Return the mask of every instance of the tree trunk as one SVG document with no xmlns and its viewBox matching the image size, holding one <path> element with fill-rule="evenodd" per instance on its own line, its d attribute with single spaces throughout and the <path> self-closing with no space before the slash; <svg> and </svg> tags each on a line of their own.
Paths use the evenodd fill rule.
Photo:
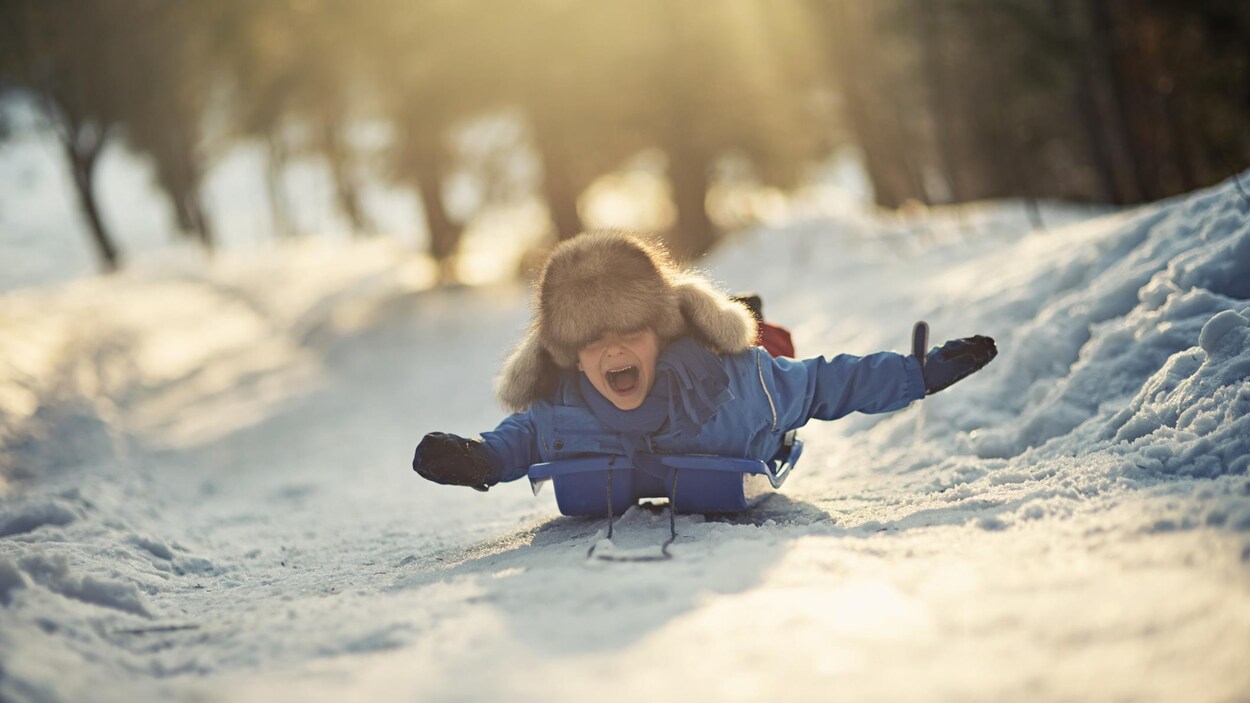
<svg viewBox="0 0 1250 703">
<path fill-rule="evenodd" d="M 195 231 L 205 251 L 211 254 L 215 251 L 215 238 L 211 223 L 199 192 L 198 179 L 189 186 L 183 196 L 195 227 Z"/>
<path fill-rule="evenodd" d="M 267 163 L 265 176 L 267 193 L 274 230 L 279 238 L 291 238 L 298 235 L 286 196 L 283 177 L 287 161 L 286 146 L 282 143 L 280 135 L 270 132 L 265 137 L 267 152 Z"/>
<path fill-rule="evenodd" d="M 1024 198 L 1025 209 L 1032 228 L 1035 230 L 1045 230 L 1046 228 L 1043 216 L 1037 198 L 1030 196 Z"/>
<path fill-rule="evenodd" d="M 955 128 L 957 111 L 951 107 L 952 89 L 947 80 L 948 67 L 945 57 L 944 21 L 940 13 L 940 4 L 931 0 L 920 0 L 918 4 L 924 18 L 924 30 L 921 34 L 925 56 L 923 69 L 927 80 L 926 97 L 934 128 L 935 150 L 938 168 L 946 182 L 949 202 L 963 202 L 966 192 L 954 153 L 959 140 Z"/>
<path fill-rule="evenodd" d="M 1081 122 L 1085 148 L 1097 174 L 1099 191 L 1093 198 L 1099 202 L 1124 204 L 1116 182 L 1115 169 L 1111 150 L 1106 140 L 1100 134 L 1103 121 L 1099 114 L 1088 58 L 1089 51 L 1081 51 L 1080 34 L 1068 3 L 1072 0 L 1051 0 L 1051 8 L 1062 36 L 1062 41 L 1070 61 L 1075 88 L 1072 98 L 1075 111 Z"/>
<path fill-rule="evenodd" d="M 62 144 L 70 164 L 81 210 L 86 219 L 100 265 L 106 273 L 116 272 L 121 266 L 120 256 L 102 219 L 93 190 L 94 170 L 99 155 L 106 140 L 103 130 L 91 127 L 91 132 L 98 132 L 98 136 L 94 134 L 89 134 L 88 130 L 71 126 L 62 133 Z"/>
<path fill-rule="evenodd" d="M 342 123 L 337 120 L 324 120 L 321 125 L 320 138 L 323 153 L 329 164 L 339 207 L 348 220 L 355 236 L 373 234 L 373 228 L 363 210 L 360 200 L 359 187 L 354 176 L 351 172 L 349 154 L 342 135 Z"/>
<path fill-rule="evenodd" d="M 871 6 L 849 1 L 809 0 L 808 7 L 830 38 L 826 43 L 828 60 L 840 89 L 847 122 L 861 153 L 864 167 L 873 188 L 874 200 L 881 207 L 896 208 L 911 196 L 908 190 L 907 177 L 899 174 L 901 169 L 885 129 L 869 107 L 874 91 L 869 85 L 873 78 L 872 52 L 863 43 L 869 28 L 864 13 L 872 11 Z"/>
<path fill-rule="evenodd" d="M 1150 198 L 1151 190 L 1141 160 L 1134 150 L 1133 125 L 1128 106 L 1128 88 L 1121 63 L 1123 41 L 1113 22 L 1110 4 L 1115 0 L 1095 0 L 1089 3 L 1092 30 L 1091 42 L 1099 53 L 1096 62 L 1098 73 L 1104 84 L 1104 100 L 1110 104 L 1111 123 L 1104 132 L 1104 137 L 1117 147 L 1118 158 L 1127 177 L 1126 202 L 1138 202 Z"/>
<path fill-rule="evenodd" d="M 680 259 L 692 259 L 707 252 L 717 242 L 718 234 L 707 212 L 706 199 L 710 184 L 708 160 L 697 153 L 683 149 L 679 145 L 666 148 L 669 158 L 668 172 L 677 213 L 676 231 L 669 239 L 673 254 Z"/>
<path fill-rule="evenodd" d="M 570 171 L 565 148 L 558 136 L 552 134 L 536 119 L 535 130 L 535 140 L 541 154 L 543 169 L 543 190 L 549 212 L 558 240 L 563 241 L 573 237 L 582 232 L 584 228 L 578 209 L 578 200 L 581 189 L 575 183 Z"/>
<path fill-rule="evenodd" d="M 183 237 L 199 240 L 195 218 L 189 208 L 187 203 L 173 187 L 166 185 L 165 189 L 173 207 L 178 228 Z"/>
<path fill-rule="evenodd" d="M 194 171 L 194 165 L 185 162 L 172 167 L 179 173 L 175 176 L 167 173 L 159 175 L 162 187 L 172 203 L 180 231 L 186 236 L 197 241 L 210 253 L 214 250 L 215 244 L 211 225 L 199 194 L 198 186 L 199 180 Z"/>
<path fill-rule="evenodd" d="M 410 172 L 415 179 L 425 215 L 427 230 L 429 234 L 428 249 L 430 255 L 443 267 L 455 254 L 460 238 L 460 230 L 450 219 L 443 204 L 442 193 L 442 161 L 438 152 L 438 147 L 434 147 L 413 158 L 410 167 Z"/>
<path fill-rule="evenodd" d="M 1194 140 L 1194 130 L 1184 123 L 1181 108 L 1174 89 L 1160 97 L 1174 157 L 1174 162 L 1180 182 L 1179 192 L 1189 192 L 1203 185 L 1196 176 L 1197 171 L 1194 156 L 1197 151 L 1192 145 Z"/>
<path fill-rule="evenodd" d="M 712 152 L 716 149 L 699 130 L 699 108 L 691 104 L 691 88 L 707 77 L 696 73 L 684 59 L 683 52 L 687 50 L 695 34 L 690 29 L 699 19 L 685 2 L 661 2 L 667 13 L 667 49 L 669 60 L 659 81 L 664 109 L 658 140 L 667 157 L 667 172 L 676 213 L 676 222 L 666 239 L 672 253 L 678 259 L 692 259 L 708 251 L 716 242 L 718 234 L 707 212 L 706 201 L 710 183 L 709 170 Z"/>
</svg>

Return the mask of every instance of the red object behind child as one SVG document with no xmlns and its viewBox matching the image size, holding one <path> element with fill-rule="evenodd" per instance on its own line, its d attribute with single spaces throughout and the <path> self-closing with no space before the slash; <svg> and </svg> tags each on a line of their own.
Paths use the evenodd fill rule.
<svg viewBox="0 0 1250 703">
<path fill-rule="evenodd" d="M 760 322 L 758 326 L 759 330 L 757 344 L 763 347 L 774 357 L 782 356 L 794 358 L 796 355 L 790 332 L 784 328 L 767 322 Z"/>
</svg>

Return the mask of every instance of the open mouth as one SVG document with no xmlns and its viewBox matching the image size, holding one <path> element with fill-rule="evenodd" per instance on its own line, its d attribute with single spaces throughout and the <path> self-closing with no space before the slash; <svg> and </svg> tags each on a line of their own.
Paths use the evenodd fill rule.
<svg viewBox="0 0 1250 703">
<path fill-rule="evenodd" d="M 637 385 L 639 377 L 639 371 L 638 367 L 630 365 L 619 369 L 609 370 L 605 372 L 606 379 L 610 387 L 618 393 L 625 394 L 634 390 Z"/>
</svg>

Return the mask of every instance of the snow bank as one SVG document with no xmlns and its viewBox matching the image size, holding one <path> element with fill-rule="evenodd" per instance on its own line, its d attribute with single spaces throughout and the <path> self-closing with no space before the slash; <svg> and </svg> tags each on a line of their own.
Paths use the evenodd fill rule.
<svg viewBox="0 0 1250 703">
<path fill-rule="evenodd" d="M 1235 396 L 1247 381 L 1233 335 L 1227 355 L 1215 354 L 1215 345 L 1224 335 L 1250 306 L 1250 224 L 1241 211 L 1244 204 L 1235 190 L 1224 188 L 1134 214 L 1131 219 L 1092 242 L 1091 251 L 1058 272 L 1040 271 L 1038 276 L 1055 276 L 1065 284 L 1029 318 L 1019 319 L 999 337 L 1004 353 L 979 386 L 979 401 L 995 409 L 997 422 L 970 438 L 979 456 L 1009 457 L 1045 444 L 1044 456 L 1074 455 L 1141 438 L 1164 425 L 1175 431 L 1178 415 L 1200 397 Z M 1234 408 L 1224 422 L 1220 442 L 1214 437 L 1172 464 L 1178 470 L 1207 475 L 1242 472 L 1233 462 L 1248 449 L 1233 427 L 1241 416 Z M 1164 410 L 1157 397 L 1170 383 L 1154 376 L 1158 371 L 1175 382 L 1196 375 L 1203 389 L 1197 394 L 1173 394 L 1160 423 L 1140 414 L 1149 391 L 1147 413 Z M 1161 435 L 1138 444 L 1139 454 L 1150 454 L 1149 443 L 1175 441 Z M 1132 400 L 1133 416 L 1120 412 Z M 1001 314 L 988 317 L 1006 327 Z M 1055 236 L 1079 236 L 1079 231 Z"/>
<path fill-rule="evenodd" d="M 586 549 L 606 536 L 602 521 L 557 518 L 552 499 L 518 483 L 481 494 L 416 481 L 405 464 L 424 431 L 481 432 L 500 420 L 490 379 L 526 321 L 525 288 L 425 290 L 428 277 L 381 244 L 288 253 L 283 256 L 0 295 L 0 332 L 0 355 L 0 466 L 11 481 L 0 502 L 0 694 L 4 700 L 582 700 L 636 700 L 639 696 L 827 701 L 831 690 L 855 700 L 1239 699 L 1250 687 L 1250 459 L 1250 228 L 1237 190 L 1229 183 L 1188 197 L 1094 220 L 1058 207 L 1044 211 L 1052 230 L 1032 232 L 1012 205 L 916 220 L 855 214 L 739 235 L 704 264 L 727 287 L 762 291 L 767 317 L 791 326 L 801 355 L 904 349 L 912 321 L 927 318 L 939 340 L 984 332 L 997 338 L 1002 355 L 981 373 L 900 413 L 808 425 L 804 459 L 779 496 L 740 516 L 678 516 L 674 560 L 656 564 L 586 563 Z M 611 548 L 646 551 L 667 537 L 667 515 L 637 507 L 620 517 Z"/>
<path fill-rule="evenodd" d="M 1030 468 L 1050 461 L 1044 480 L 1021 480 L 1018 491 L 995 490 L 998 495 L 1012 495 L 1019 505 L 1009 516 L 996 516 L 987 528 L 1065 508 L 1064 490 L 1085 496 L 1128 486 L 1150 487 L 1167 475 L 1230 479 L 1207 486 L 1172 484 L 1162 505 L 1137 519 L 1145 530 L 1210 523 L 1245 531 L 1250 513 L 1244 478 L 1250 465 L 1250 346 L 1250 224 L 1243 212 L 1245 205 L 1236 190 L 1226 186 L 1105 222 L 1095 222 L 1048 235 L 1043 245 L 1051 252 L 1081 242 L 1082 252 L 1051 267 L 1023 261 L 1022 248 L 1040 244 L 1028 240 L 996 257 L 1002 268 L 968 290 L 969 309 L 1000 342 L 1001 357 L 957 394 L 936 398 L 909 426 L 942 451 L 1011 460 L 997 469 L 978 468 L 961 477 L 955 472 L 938 483 L 954 495 L 985 497 L 978 487 L 1034 475 Z M 1026 302 L 1019 291 L 1048 290 L 1049 296 Z"/>
<path fill-rule="evenodd" d="M 1250 309 L 1248 305 L 1241 314 L 1228 309 L 1210 318 L 1202 328 L 1198 346 L 1173 355 L 1162 368 L 1147 380 L 1130 404 L 1107 422 L 1107 431 L 1115 431 L 1111 440 L 1118 447 L 1129 446 L 1125 453 L 1139 454 L 1144 465 L 1158 471 L 1208 477 L 1230 474 L 1247 474 L 1250 467 L 1250 322 L 1245 315 Z"/>
</svg>

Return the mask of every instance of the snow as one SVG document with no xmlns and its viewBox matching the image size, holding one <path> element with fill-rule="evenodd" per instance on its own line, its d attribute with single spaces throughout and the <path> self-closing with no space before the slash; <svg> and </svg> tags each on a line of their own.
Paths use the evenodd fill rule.
<svg viewBox="0 0 1250 703">
<path fill-rule="evenodd" d="M 610 544 L 602 521 L 559 517 L 549 491 L 533 497 L 524 481 L 480 493 L 422 482 L 407 467 L 412 448 L 425 431 L 481 432 L 503 417 L 491 394 L 492 376 L 526 323 L 526 288 L 521 284 L 431 290 L 429 268 L 398 244 L 330 239 L 220 258 L 209 267 L 188 260 L 0 294 L 0 699 L 17 701 L 246 700 L 633 700 L 643 697 L 742 700 L 1037 700 L 1106 699 L 1224 701 L 1250 696 L 1250 306 L 1250 224 L 1237 188 L 1228 183 L 1181 198 L 1100 218 L 1075 208 L 1045 207 L 1047 230 L 1031 231 L 1020 207 L 1007 203 L 899 219 L 863 211 L 798 219 L 736 236 L 702 265 L 728 288 L 760 290 L 768 317 L 791 327 L 801 354 L 905 350 L 913 320 L 929 320 L 935 341 L 979 333 L 994 336 L 1002 353 L 986 370 L 900 413 L 808 425 L 804 457 L 781 493 L 742 516 L 678 515 L 671 562 L 619 563 L 585 559 L 590 545 L 629 552 L 664 542 L 670 521 L 659 509 L 635 508 L 620 517 Z"/>
</svg>

